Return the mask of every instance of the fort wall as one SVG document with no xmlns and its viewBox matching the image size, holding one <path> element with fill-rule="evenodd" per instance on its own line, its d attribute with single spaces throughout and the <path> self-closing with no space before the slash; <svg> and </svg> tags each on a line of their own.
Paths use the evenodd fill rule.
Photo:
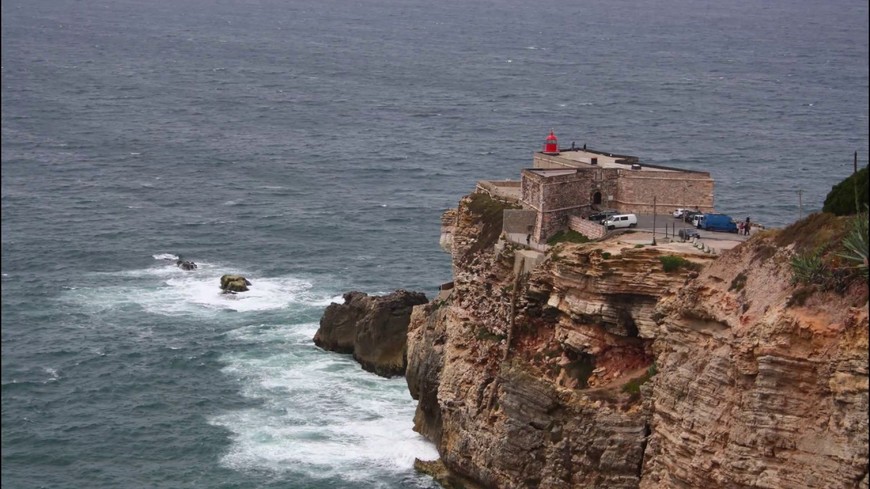
<svg viewBox="0 0 870 489">
<path fill-rule="evenodd" d="M 619 170 L 620 174 L 617 180 L 616 203 L 613 207 L 621 211 L 648 214 L 653 212 L 653 203 L 654 199 L 658 211 L 680 208 L 687 208 L 698 209 L 704 212 L 714 212 L 714 182 L 707 173 L 697 172 L 649 171 L 637 172 L 630 170 Z"/>
</svg>

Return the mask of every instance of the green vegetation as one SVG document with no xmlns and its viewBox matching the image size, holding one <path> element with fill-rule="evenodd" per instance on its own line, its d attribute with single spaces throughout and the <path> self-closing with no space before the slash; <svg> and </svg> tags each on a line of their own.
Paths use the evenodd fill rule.
<svg viewBox="0 0 870 489">
<path fill-rule="evenodd" d="M 606 260 L 611 258 L 612 254 L 610 252 L 606 252 L 606 251 L 601 253 L 601 257 Z"/>
<path fill-rule="evenodd" d="M 588 237 L 574 230 L 568 230 L 564 231 L 559 231 L 547 241 L 548 245 L 552 246 L 556 244 L 564 242 L 573 243 L 585 243 L 591 241 Z"/>
<path fill-rule="evenodd" d="M 637 244 L 633 247 L 636 248 L 642 248 L 645 246 L 642 244 Z"/>
<path fill-rule="evenodd" d="M 640 386 L 650 380 L 650 378 L 657 374 L 657 367 L 654 362 L 647 370 L 647 372 L 642 376 L 638 378 L 632 380 L 623 385 L 622 391 L 631 394 L 640 394 Z"/>
<path fill-rule="evenodd" d="M 822 210 L 839 216 L 856 214 L 864 206 L 868 205 L 868 171 L 868 167 L 864 167 L 856 173 L 834 186 L 827 196 Z"/>
<path fill-rule="evenodd" d="M 842 245 L 845 250 L 836 256 L 843 258 L 861 273 L 866 281 L 868 277 L 868 215 L 868 205 L 864 204 L 864 211 L 860 213 L 852 219 L 850 231 L 842 241 Z"/>
<path fill-rule="evenodd" d="M 659 260 L 660 260 L 666 273 L 674 272 L 682 268 L 690 270 L 701 270 L 702 265 L 690 261 L 680 256 L 671 255 L 659 256 Z"/>
<path fill-rule="evenodd" d="M 476 329 L 475 335 L 478 340 L 484 341 L 488 341 L 499 342 L 502 340 L 506 339 L 507 335 L 494 333 L 485 328 L 481 326 Z"/>
<path fill-rule="evenodd" d="M 502 231 L 503 223 L 503 211 L 506 209 L 512 209 L 521 208 L 518 205 L 504 202 L 494 199 L 487 194 L 480 192 L 476 192 L 463 199 L 467 208 L 476 218 L 481 225 L 481 230 L 478 239 L 469 249 L 464 258 L 469 261 L 473 255 L 482 250 L 492 247 L 497 241 Z"/>
<path fill-rule="evenodd" d="M 791 285 L 798 286 L 786 305 L 802 305 L 815 292 L 833 290 L 843 295 L 857 281 L 867 282 L 868 276 L 868 208 L 868 170 L 866 167 L 833 187 L 826 199 L 823 212 L 814 214 L 789 226 L 775 237 L 776 244 L 781 247 L 792 245 L 795 253 L 790 262 L 792 274 Z M 853 215 L 851 219 L 840 218 L 836 216 Z"/>
<path fill-rule="evenodd" d="M 809 290 L 802 290 L 800 294 L 793 295 L 791 304 L 802 304 L 814 289 L 844 292 L 854 280 L 859 279 L 866 281 L 868 276 L 868 208 L 865 204 L 864 211 L 847 220 L 840 220 L 830 227 L 834 229 L 834 233 L 824 227 L 817 231 L 827 238 L 814 249 L 800 251 L 791 258 L 792 285 L 810 286 Z M 821 241 L 817 237 L 814 242 Z"/>
<path fill-rule="evenodd" d="M 796 255 L 791 259 L 792 277 L 792 285 L 801 284 L 824 284 L 829 278 L 829 272 L 822 258 L 822 250 L 819 249 L 811 253 Z"/>
<path fill-rule="evenodd" d="M 744 272 L 740 272 L 732 281 L 729 287 L 729 291 L 733 291 L 737 292 L 741 291 L 744 287 L 746 283 L 747 277 Z"/>
</svg>

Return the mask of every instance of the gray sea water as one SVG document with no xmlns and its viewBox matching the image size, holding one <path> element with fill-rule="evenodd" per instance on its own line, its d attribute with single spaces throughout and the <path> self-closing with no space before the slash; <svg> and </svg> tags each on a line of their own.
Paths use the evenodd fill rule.
<svg viewBox="0 0 870 489">
<path fill-rule="evenodd" d="M 364 372 L 348 357 L 317 350 L 311 340 L 324 307 L 350 289 L 382 294 L 400 287 L 432 293 L 450 277 L 449 257 L 438 248 L 439 216 L 483 178 L 516 178 L 552 128 L 563 142 L 641 157 L 641 161 L 709 171 L 717 183 L 716 208 L 770 226 L 782 226 L 819 207 L 830 187 L 852 172 L 852 151 L 866 164 L 868 151 L 868 3 L 854 0 L 687 1 L 546 1 L 250 0 L 149 1 L 7 0 L 2 3 L 2 478 L 3 488 L 433 488 L 432 481 L 413 472 L 413 457 L 434 458 L 434 448 L 411 430 L 414 404 L 402 379 L 383 379 Z M 230 297 L 218 295 L 219 276 L 243 272 L 254 284 L 249 294 Z M 179 255 L 201 265 L 195 272 L 182 272 L 171 263 Z"/>
</svg>

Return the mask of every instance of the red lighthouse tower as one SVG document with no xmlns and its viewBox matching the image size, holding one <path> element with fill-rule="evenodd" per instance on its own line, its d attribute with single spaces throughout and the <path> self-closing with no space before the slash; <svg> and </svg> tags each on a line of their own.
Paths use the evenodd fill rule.
<svg viewBox="0 0 870 489">
<path fill-rule="evenodd" d="M 544 146 L 543 153 L 551 155 L 558 155 L 559 153 L 557 137 L 553 133 L 552 129 L 550 133 L 547 137 Z"/>
</svg>

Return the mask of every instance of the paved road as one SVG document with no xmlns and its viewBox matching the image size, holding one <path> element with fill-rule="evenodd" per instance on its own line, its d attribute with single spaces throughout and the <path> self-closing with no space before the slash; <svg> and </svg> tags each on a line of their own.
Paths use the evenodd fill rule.
<svg viewBox="0 0 870 489">
<path fill-rule="evenodd" d="M 674 218 L 671 214 L 654 216 L 651 214 L 637 214 L 638 224 L 636 230 L 643 231 L 653 232 L 653 223 L 655 222 L 655 234 L 664 237 L 666 232 L 668 236 L 678 233 L 680 229 L 693 229 L 698 232 L 702 239 L 724 239 L 732 241 L 744 241 L 749 237 L 733 233 L 707 231 L 695 228 L 689 223 L 687 223 L 680 218 Z"/>
</svg>

